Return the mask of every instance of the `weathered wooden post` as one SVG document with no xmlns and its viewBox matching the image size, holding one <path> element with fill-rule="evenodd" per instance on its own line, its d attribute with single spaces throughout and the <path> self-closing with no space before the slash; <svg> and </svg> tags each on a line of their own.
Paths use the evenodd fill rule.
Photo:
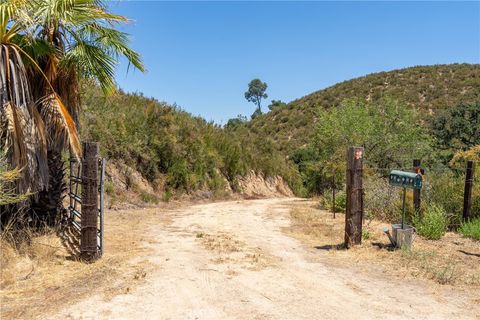
<svg viewBox="0 0 480 320">
<path fill-rule="evenodd" d="M 474 173 L 475 168 L 474 161 L 470 160 L 467 163 L 465 181 L 464 197 L 463 214 L 463 220 L 466 221 L 469 219 L 470 215 L 471 206 L 472 198 L 472 189 L 473 185 Z"/>
<path fill-rule="evenodd" d="M 332 183 L 332 196 L 333 206 L 332 204 L 333 217 L 335 220 L 336 216 L 336 194 L 335 185 L 336 187 L 335 178 L 336 171 L 334 168 L 333 172 Z"/>
<path fill-rule="evenodd" d="M 419 213 L 421 208 L 421 189 L 414 189 L 413 192 L 413 198 L 414 208 L 415 212 Z M 413 169 L 415 173 L 420 174 L 421 169 L 420 167 L 421 163 L 419 159 L 414 159 L 413 162 Z"/>
<path fill-rule="evenodd" d="M 99 145 L 95 142 L 83 142 L 82 176 L 81 178 L 82 184 L 81 221 L 81 239 L 80 250 L 81 258 L 85 260 L 93 260 L 99 257 L 97 241 L 98 205 L 98 167 Z"/>
<path fill-rule="evenodd" d="M 345 246 L 348 248 L 357 244 L 361 244 L 362 236 L 363 204 L 363 185 L 362 181 L 363 171 L 363 164 L 364 148 L 360 147 L 349 147 L 347 154 L 346 192 L 346 204 L 345 227 Z"/>
</svg>

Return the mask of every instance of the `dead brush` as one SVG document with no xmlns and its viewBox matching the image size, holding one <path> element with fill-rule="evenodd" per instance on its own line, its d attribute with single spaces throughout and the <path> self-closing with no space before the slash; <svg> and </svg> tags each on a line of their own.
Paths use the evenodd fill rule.
<svg viewBox="0 0 480 320">
<path fill-rule="evenodd" d="M 417 235 L 411 251 L 394 250 L 389 246 L 389 242 L 382 230 L 389 224 L 372 218 L 365 221 L 364 231 L 368 231 L 368 237 L 364 236 L 361 245 L 347 250 L 338 251 L 342 246 L 344 234 L 345 218 L 344 214 L 337 214 L 337 218 L 333 219 L 331 212 L 321 210 L 310 203 L 296 204 L 290 211 L 291 221 L 291 226 L 283 230 L 316 249 L 330 253 L 335 253 L 335 259 L 329 259 L 328 262 L 343 265 L 351 265 L 353 261 L 357 265 L 368 269 L 374 266 L 381 268 L 384 272 L 404 278 L 430 279 L 437 284 L 476 287 L 480 286 L 480 270 L 478 266 L 478 258 L 479 250 L 478 241 L 462 237 L 461 235 L 449 232 L 440 240 L 429 240 Z"/>
<path fill-rule="evenodd" d="M 47 227 L 38 228 L 34 230 L 28 226 L 28 219 L 23 219 L 17 218 L 8 223 L 5 227 L 0 236 L 0 245 L 1 249 L 0 254 L 0 271 L 2 276 L 0 282 L 0 288 L 4 288 L 15 284 L 19 281 L 24 281 L 32 276 L 38 266 L 46 264 L 59 258 L 59 253 L 64 251 L 61 241 L 56 235 L 55 230 Z"/>
</svg>

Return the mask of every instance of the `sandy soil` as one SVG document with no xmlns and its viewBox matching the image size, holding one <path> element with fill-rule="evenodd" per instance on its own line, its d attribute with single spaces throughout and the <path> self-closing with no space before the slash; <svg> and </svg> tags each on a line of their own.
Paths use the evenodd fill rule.
<svg viewBox="0 0 480 320">
<path fill-rule="evenodd" d="M 355 267 L 341 268 L 327 262 L 328 254 L 310 249 L 299 241 L 285 234 L 282 229 L 289 226 L 289 212 L 292 202 L 304 201 L 299 199 L 270 199 L 203 204 L 165 212 L 173 221 L 167 225 L 150 225 L 145 232 L 145 245 L 149 250 L 137 258 L 139 264 L 147 262 L 155 267 L 146 275 L 145 282 L 128 292 L 118 294 L 108 299 L 101 293 L 69 306 L 56 314 L 42 317 L 46 319 L 381 319 L 480 319 L 480 309 L 478 301 L 473 301 L 466 294 L 451 287 L 430 286 L 428 282 L 419 281 L 414 283 L 392 278 L 374 268 L 368 273 Z"/>
</svg>

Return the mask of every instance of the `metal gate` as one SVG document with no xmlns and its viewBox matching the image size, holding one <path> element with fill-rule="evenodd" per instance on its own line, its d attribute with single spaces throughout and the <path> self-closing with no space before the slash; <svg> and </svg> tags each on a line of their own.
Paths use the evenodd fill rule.
<svg viewBox="0 0 480 320">
<path fill-rule="evenodd" d="M 69 174 L 69 186 L 68 190 L 69 204 L 67 211 L 67 215 L 66 219 L 67 223 L 64 233 L 68 238 L 68 246 L 72 254 L 82 256 L 87 246 L 91 258 L 98 258 L 103 255 L 104 247 L 104 183 L 106 164 L 106 159 L 96 157 L 97 165 L 97 175 L 95 183 L 98 185 L 97 191 L 98 205 L 96 213 L 97 217 L 82 217 L 82 209 L 90 205 L 82 202 L 82 193 L 87 184 L 93 181 L 86 181 L 92 178 L 86 178 L 82 173 L 82 167 L 85 167 L 84 162 L 89 160 L 84 158 L 81 162 L 73 157 L 70 159 Z M 91 241 L 86 234 L 90 228 L 95 228 L 96 236 L 96 247 L 85 243 Z"/>
</svg>

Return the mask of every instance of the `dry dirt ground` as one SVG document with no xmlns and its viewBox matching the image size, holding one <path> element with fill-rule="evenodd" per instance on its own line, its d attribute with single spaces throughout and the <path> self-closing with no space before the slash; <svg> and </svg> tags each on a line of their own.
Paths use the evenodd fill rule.
<svg viewBox="0 0 480 320">
<path fill-rule="evenodd" d="M 292 208 L 305 205 L 312 206 L 312 202 L 299 199 L 268 199 L 210 203 L 178 208 L 139 210 L 127 212 L 109 212 L 107 219 L 107 241 L 116 241 L 115 245 L 110 244 L 103 259 L 89 267 L 89 276 L 76 275 L 76 281 L 59 284 L 37 295 L 45 300 L 40 302 L 35 291 L 27 297 L 21 286 L 14 293 L 9 285 L 2 292 L 2 318 L 76 319 L 385 319 L 480 319 L 480 293 L 477 286 L 459 287 L 438 284 L 431 280 L 402 278 L 384 272 L 371 260 L 371 269 L 355 261 L 336 263 L 338 259 L 329 251 L 316 249 L 311 244 L 312 238 L 305 242 L 292 227 Z M 72 268 L 83 268 L 79 262 L 68 265 Z M 34 307 L 35 312 L 24 311 Z M 99 276 L 95 278 L 95 269 Z"/>
</svg>

